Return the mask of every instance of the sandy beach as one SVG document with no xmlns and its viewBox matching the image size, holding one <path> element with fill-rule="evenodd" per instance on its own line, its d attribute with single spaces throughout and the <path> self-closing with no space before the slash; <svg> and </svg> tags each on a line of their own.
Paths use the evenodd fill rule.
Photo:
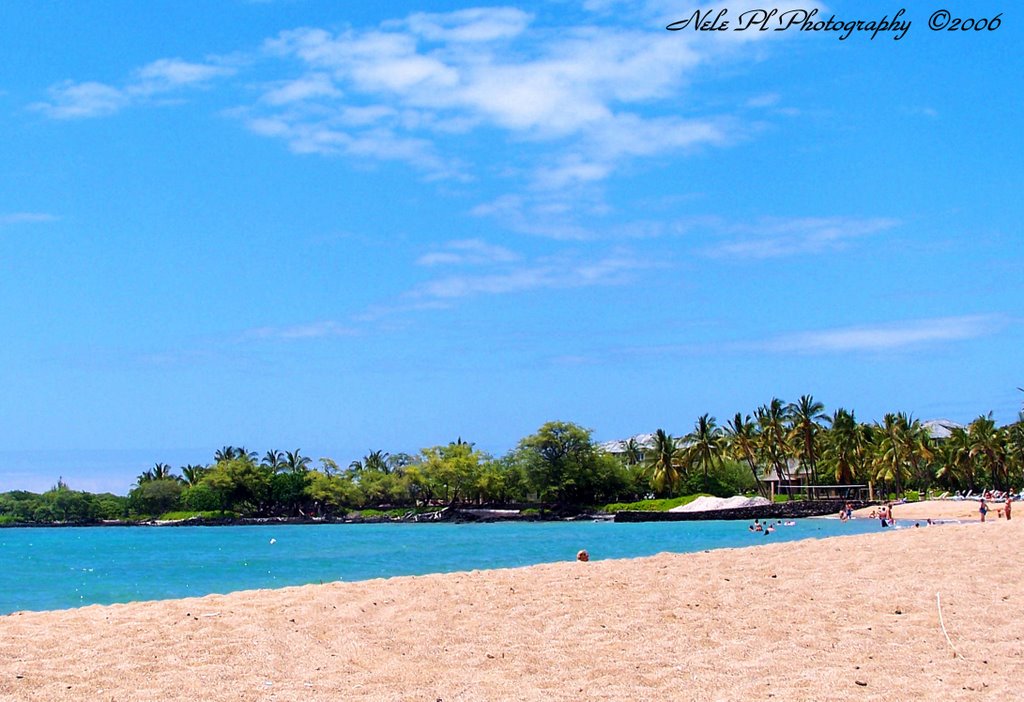
<svg viewBox="0 0 1024 702">
<path fill-rule="evenodd" d="M 975 500 L 931 500 L 909 503 L 893 504 L 893 514 L 899 524 L 904 520 L 922 520 L 933 519 L 965 521 L 979 521 L 979 502 Z M 992 521 L 999 519 L 998 510 L 1002 510 L 1004 506 L 1004 500 L 993 500 L 988 502 L 989 512 L 985 520 Z M 856 517 L 866 517 L 876 508 L 865 508 L 853 511 Z M 1018 512 L 1018 519 L 1024 516 L 1024 505 L 1018 502 L 1013 504 Z"/>
<path fill-rule="evenodd" d="M 589 700 L 986 700 L 1019 695 L 1024 667 L 1024 591 L 1019 574 L 1024 555 L 1024 509 L 1017 520 L 894 530 L 882 533 L 681 555 L 665 554 L 642 559 L 569 562 L 517 569 L 330 584 L 199 598 L 0 616 L 0 700 Z M 970 503 L 942 503 L 926 516 L 978 518 Z M 913 518 L 909 504 L 896 507 L 897 519 Z"/>
</svg>

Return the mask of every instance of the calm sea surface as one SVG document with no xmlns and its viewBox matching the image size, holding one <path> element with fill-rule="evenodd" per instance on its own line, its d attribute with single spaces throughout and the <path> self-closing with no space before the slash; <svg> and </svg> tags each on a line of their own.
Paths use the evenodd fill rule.
<svg viewBox="0 0 1024 702">
<path fill-rule="evenodd" d="M 520 566 L 573 559 L 579 549 L 588 549 L 592 559 L 636 557 L 665 552 L 685 552 L 878 531 L 882 530 L 876 520 L 859 519 L 845 524 L 833 519 L 805 519 L 766 535 L 749 533 L 746 522 L 729 521 L 622 524 L 598 522 L 446 524 L 313 525 L 213 527 L 0 528 L 0 615 L 20 610 L 44 610 L 144 600 L 163 599 L 322 582 Z"/>
</svg>

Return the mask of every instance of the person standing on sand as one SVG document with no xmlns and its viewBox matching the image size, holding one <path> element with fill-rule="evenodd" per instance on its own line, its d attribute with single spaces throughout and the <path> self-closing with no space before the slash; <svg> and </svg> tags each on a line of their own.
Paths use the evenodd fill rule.
<svg viewBox="0 0 1024 702">
<path fill-rule="evenodd" d="M 1012 496 L 1008 495 L 1006 499 L 1005 506 L 1005 515 L 1008 522 L 1011 518 Z"/>
<path fill-rule="evenodd" d="M 980 501 L 979 507 L 980 521 L 985 522 L 988 507 L 984 496 Z"/>
</svg>

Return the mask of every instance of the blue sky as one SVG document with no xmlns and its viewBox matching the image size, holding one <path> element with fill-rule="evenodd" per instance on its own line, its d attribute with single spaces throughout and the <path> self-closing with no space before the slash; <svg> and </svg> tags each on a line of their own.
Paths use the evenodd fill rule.
<svg viewBox="0 0 1024 702">
<path fill-rule="evenodd" d="M 661 428 L 682 435 L 704 411 L 725 419 L 777 396 L 789 401 L 805 393 L 871 422 L 890 410 L 966 422 L 983 412 L 1011 422 L 1021 405 L 1024 275 L 1020 228 L 1023 180 L 1020 13 L 982 3 L 963 3 L 962 18 L 1005 10 L 996 32 L 932 32 L 926 25 L 931 8 L 910 9 L 911 28 L 902 39 L 808 32 L 666 32 L 664 26 L 693 12 L 692 3 L 601 0 L 483 5 L 456 2 L 363 4 L 311 0 L 5 3 L 0 12 L 0 312 L 7 332 L 0 350 L 0 488 L 46 489 L 61 474 L 76 488 L 122 492 L 153 462 L 207 462 L 220 445 L 289 449 L 346 463 L 372 450 L 412 452 L 460 437 L 498 455 L 553 418 L 579 422 L 603 441 Z M 839 2 L 818 8 L 843 20 L 876 20 L 900 8 L 884 4 Z M 756 4 L 717 3 L 735 16 Z"/>
</svg>

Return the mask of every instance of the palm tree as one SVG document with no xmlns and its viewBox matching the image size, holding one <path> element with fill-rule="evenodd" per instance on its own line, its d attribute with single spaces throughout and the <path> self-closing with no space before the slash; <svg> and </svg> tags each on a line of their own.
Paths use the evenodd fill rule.
<svg viewBox="0 0 1024 702">
<path fill-rule="evenodd" d="M 1007 454 L 1007 469 L 1012 472 L 1010 483 L 1019 486 L 1024 475 L 1024 411 L 1018 414 L 1018 420 L 1006 428 Z"/>
<path fill-rule="evenodd" d="M 810 485 L 814 485 L 816 481 L 818 452 L 816 444 L 821 428 L 818 421 L 826 421 L 830 418 L 824 413 L 824 405 L 816 400 L 810 395 L 802 395 L 796 403 L 790 403 L 786 409 L 786 414 L 792 425 L 790 438 L 797 450 L 797 454 L 807 470 Z"/>
<path fill-rule="evenodd" d="M 897 496 L 902 496 L 905 484 L 911 476 L 917 475 L 919 481 L 924 482 L 924 473 L 928 468 L 927 462 L 931 460 L 932 454 L 928 444 L 927 432 L 923 428 L 918 420 L 912 420 L 904 413 L 889 413 L 884 416 L 882 425 L 876 425 L 877 434 L 872 463 L 876 479 L 892 485 Z"/>
<path fill-rule="evenodd" d="M 172 469 L 169 464 L 157 462 L 151 471 L 153 475 L 154 480 L 170 479 L 175 477 L 172 473 Z"/>
<path fill-rule="evenodd" d="M 653 439 L 653 446 L 647 453 L 645 459 L 645 468 L 649 472 L 651 483 L 657 494 L 664 495 L 673 494 L 677 488 L 682 476 L 680 468 L 680 452 L 676 440 L 662 429 L 658 429 L 655 433 Z"/>
<path fill-rule="evenodd" d="M 416 458 L 410 455 L 410 454 L 399 452 L 388 457 L 386 462 L 389 468 L 392 472 L 399 473 L 403 472 L 405 468 L 416 463 Z"/>
<path fill-rule="evenodd" d="M 246 460 L 254 463 L 257 459 L 258 455 L 256 451 L 250 451 L 243 447 L 239 447 L 235 449 L 235 458 L 242 459 L 246 459 Z"/>
<path fill-rule="evenodd" d="M 293 452 L 288 450 L 285 454 L 284 466 L 290 473 L 304 473 L 308 471 L 311 460 L 309 457 L 301 456 L 299 448 Z"/>
<path fill-rule="evenodd" d="M 267 468 L 273 472 L 278 472 L 285 467 L 284 452 L 275 449 L 267 451 L 262 461 L 263 467 Z"/>
<path fill-rule="evenodd" d="M 906 431 L 907 437 L 907 457 L 912 469 L 912 476 L 916 484 L 925 495 L 934 479 L 934 467 L 932 463 L 934 456 L 931 437 L 928 431 L 918 419 L 908 418 Z"/>
<path fill-rule="evenodd" d="M 762 481 L 759 475 L 755 453 L 758 439 L 756 426 L 749 415 L 744 416 L 738 411 L 732 420 L 728 421 L 724 429 L 727 450 L 735 460 L 744 461 L 750 469 L 759 493 L 765 498 L 769 498 L 769 491 L 767 487 Z"/>
<path fill-rule="evenodd" d="M 831 421 L 831 428 L 826 434 L 824 456 L 834 467 L 834 476 L 837 484 L 850 484 L 854 482 L 863 462 L 864 446 L 864 435 L 852 412 L 839 408 L 833 414 Z"/>
<path fill-rule="evenodd" d="M 215 463 L 225 462 L 233 460 L 236 456 L 236 451 L 235 447 L 229 445 L 223 447 L 215 452 L 214 457 Z"/>
<path fill-rule="evenodd" d="M 1006 459 L 1007 455 L 1005 438 L 1001 429 L 997 428 L 991 414 L 977 417 L 968 427 L 968 434 L 970 442 L 970 456 L 980 458 L 982 467 L 987 467 L 991 475 L 993 487 L 997 489 L 1008 487 L 1008 473 L 1006 469 Z"/>
<path fill-rule="evenodd" d="M 758 427 L 758 453 L 762 462 L 772 467 L 778 479 L 789 482 L 788 460 L 792 451 L 785 424 L 786 420 L 784 406 L 781 400 L 773 397 L 769 404 L 763 405 L 756 409 L 754 417 Z M 792 498 L 791 491 L 787 495 Z"/>
<path fill-rule="evenodd" d="M 182 474 L 187 485 L 193 487 L 199 483 L 206 474 L 208 470 L 205 466 L 189 464 L 181 468 Z"/>
<path fill-rule="evenodd" d="M 708 493 L 709 483 L 709 469 L 717 463 L 721 465 L 726 446 L 721 428 L 717 426 L 715 418 L 706 413 L 699 417 L 695 424 L 694 430 L 683 439 L 686 445 L 683 451 L 683 465 L 689 467 L 700 466 L 703 470 L 704 491 Z"/>
<path fill-rule="evenodd" d="M 966 429 L 955 427 L 942 447 L 943 459 L 936 473 L 936 477 L 950 486 L 966 487 L 973 492 L 976 486 L 975 457 L 971 456 L 971 440 Z"/>
<path fill-rule="evenodd" d="M 386 474 L 391 472 L 387 461 L 389 453 L 379 450 L 372 451 L 365 456 L 362 463 L 364 470 L 380 472 Z M 466 442 L 463 442 L 460 437 L 457 445 L 466 445 Z"/>
<path fill-rule="evenodd" d="M 624 449 L 624 459 L 627 466 L 636 466 L 643 460 L 643 449 L 637 441 L 635 437 L 631 437 L 626 443 Z"/>
<path fill-rule="evenodd" d="M 159 480 L 181 480 L 180 476 L 177 476 L 172 473 L 172 469 L 170 465 L 165 463 L 157 462 L 152 468 L 140 474 L 136 480 L 136 484 L 140 485 L 147 482 Z"/>
</svg>

